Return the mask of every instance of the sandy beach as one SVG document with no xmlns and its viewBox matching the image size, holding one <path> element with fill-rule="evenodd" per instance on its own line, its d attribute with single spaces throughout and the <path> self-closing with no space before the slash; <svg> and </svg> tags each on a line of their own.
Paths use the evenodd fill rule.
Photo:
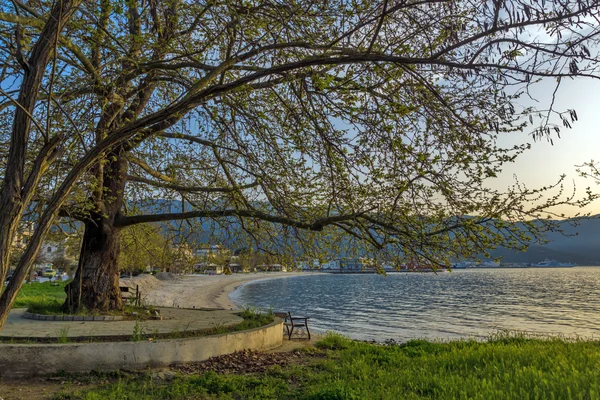
<svg viewBox="0 0 600 400">
<path fill-rule="evenodd" d="M 142 291 L 142 297 L 147 304 L 166 307 L 235 309 L 235 305 L 227 296 L 238 287 L 245 283 L 256 280 L 295 276 L 299 273 L 291 272 L 270 272 L 268 273 L 257 273 L 222 275 L 199 275 L 177 276 L 172 280 L 164 280 L 145 294 Z"/>
</svg>

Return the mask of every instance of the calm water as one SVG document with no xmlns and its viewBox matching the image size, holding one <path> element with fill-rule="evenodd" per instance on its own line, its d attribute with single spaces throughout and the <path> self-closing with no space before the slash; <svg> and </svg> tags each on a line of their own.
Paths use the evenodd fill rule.
<svg viewBox="0 0 600 400">
<path fill-rule="evenodd" d="M 413 338 L 447 339 L 473 336 L 483 337 L 494 331 L 507 329 L 546 334 L 578 335 L 588 337 L 600 337 L 600 267 L 577 267 L 573 268 L 519 269 L 473 269 L 439 273 L 394 273 L 387 276 L 330 274 L 295 274 L 290 277 L 252 282 L 240 288 L 231 295 L 236 304 L 246 304 L 311 316 L 311 326 L 319 331 L 336 330 L 354 338 L 382 340 L 392 338 L 398 340 Z"/>
</svg>

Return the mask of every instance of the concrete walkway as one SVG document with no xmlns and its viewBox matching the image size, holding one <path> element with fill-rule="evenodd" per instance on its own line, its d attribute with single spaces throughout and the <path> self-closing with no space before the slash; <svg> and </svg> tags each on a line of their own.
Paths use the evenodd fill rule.
<svg viewBox="0 0 600 400">
<path fill-rule="evenodd" d="M 43 321 L 22 318 L 25 308 L 12 310 L 9 315 L 6 324 L 0 333 L 0 337 L 7 338 L 81 337 L 116 336 L 122 336 L 131 337 L 136 329 L 141 329 L 143 334 L 182 332 L 232 326 L 241 323 L 243 319 L 230 310 L 213 310 L 166 308 L 159 308 L 163 320 L 151 320 L 141 321 L 136 328 L 136 321 Z"/>
</svg>

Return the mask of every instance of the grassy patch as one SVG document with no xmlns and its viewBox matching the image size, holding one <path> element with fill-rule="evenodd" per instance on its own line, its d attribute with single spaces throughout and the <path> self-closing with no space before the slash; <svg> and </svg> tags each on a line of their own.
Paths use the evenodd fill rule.
<svg viewBox="0 0 600 400">
<path fill-rule="evenodd" d="M 33 282 L 30 284 L 24 284 L 21 289 L 15 301 L 14 308 L 20 308 L 27 307 L 30 312 L 45 314 L 54 314 L 60 312 L 60 308 L 66 299 L 66 295 L 64 288 L 67 283 L 66 281 L 57 281 L 55 282 Z"/>
<path fill-rule="evenodd" d="M 324 357 L 311 359 L 308 365 L 291 365 L 274 368 L 265 373 L 244 375 L 220 375 L 210 372 L 201 375 L 179 376 L 169 383 L 151 379 L 147 376 L 142 378 L 127 378 L 95 390 L 78 393 L 69 398 L 86 399 L 118 398 L 123 399 L 179 399 L 196 398 L 221 399 L 432 399 L 600 399 L 600 343 L 593 341 L 567 341 L 560 339 L 533 339 L 517 336 L 496 336 L 487 342 L 463 341 L 440 343 L 418 340 L 395 346 L 383 346 L 351 341 L 336 335 L 328 335 L 318 345 L 325 353 Z"/>
<path fill-rule="evenodd" d="M 34 282 L 30 284 L 24 284 L 15 301 L 14 308 L 27 308 L 28 312 L 45 315 L 67 315 L 60 309 L 66 299 L 65 287 L 68 281 L 56 281 L 54 282 Z M 137 307 L 130 304 L 124 304 L 123 311 L 94 312 L 84 309 L 79 311 L 74 315 L 120 315 L 128 317 L 132 319 L 140 319 L 144 320 L 150 318 L 155 308 L 150 306 L 144 307 Z"/>
<path fill-rule="evenodd" d="M 244 319 L 241 323 L 231 326 L 226 326 L 219 324 L 215 324 L 212 328 L 200 331 L 190 331 L 186 330 L 167 333 L 144 334 L 141 339 L 151 338 L 156 339 L 167 339 L 180 338 L 195 337 L 229 333 L 257 328 L 268 325 L 274 321 L 273 313 L 262 313 L 257 310 L 251 309 L 246 309 L 237 314 Z"/>
<path fill-rule="evenodd" d="M 250 308 L 246 308 L 241 313 L 237 314 L 245 320 L 243 322 L 233 327 L 236 331 L 238 331 L 256 328 L 270 324 L 274 321 L 274 316 L 271 310 L 265 313 L 263 313 L 258 310 Z"/>
</svg>

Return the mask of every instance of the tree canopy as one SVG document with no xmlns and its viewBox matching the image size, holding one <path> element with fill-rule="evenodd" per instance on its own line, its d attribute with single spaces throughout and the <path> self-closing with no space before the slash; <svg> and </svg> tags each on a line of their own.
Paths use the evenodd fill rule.
<svg viewBox="0 0 600 400">
<path fill-rule="evenodd" d="M 35 209 L 37 231 L 19 266 L 25 271 L 50 224 L 59 216 L 84 222 L 85 231 L 76 282 L 69 293 L 90 308 L 119 308 L 115 285 L 121 229 L 141 223 L 199 218 L 234 228 L 266 251 L 294 250 L 305 256 L 315 256 L 314 235 L 331 243 L 361 243 L 346 247 L 397 262 L 416 260 L 444 267 L 454 258 L 471 257 L 497 245 L 521 249 L 539 232 L 540 225 L 516 222 L 537 218 L 552 205 L 578 202 L 562 193 L 543 199 L 546 188 L 528 189 L 519 184 L 505 190 L 491 189 L 487 182 L 529 147 L 525 144 L 505 149 L 497 145 L 498 136 L 523 131 L 546 138 L 577 120 L 576 110 L 555 110 L 553 98 L 542 99 L 536 109 L 524 101 L 532 84 L 555 84 L 574 77 L 598 79 L 598 0 L 512 1 L 485 0 L 319 1 L 108 0 L 104 1 L 13 1 L 0 6 L 0 48 L 6 61 L 2 65 L 0 137 L 9 153 L 0 153 L 3 174 L 0 221 L 0 255 L 6 260 L 11 248 L 3 238 L 13 235 L 24 212 Z M 0 308 L 6 307 L 19 284 L 15 279 L 0 301 Z M 160 207 L 173 198 L 179 200 L 179 209 Z"/>
</svg>

